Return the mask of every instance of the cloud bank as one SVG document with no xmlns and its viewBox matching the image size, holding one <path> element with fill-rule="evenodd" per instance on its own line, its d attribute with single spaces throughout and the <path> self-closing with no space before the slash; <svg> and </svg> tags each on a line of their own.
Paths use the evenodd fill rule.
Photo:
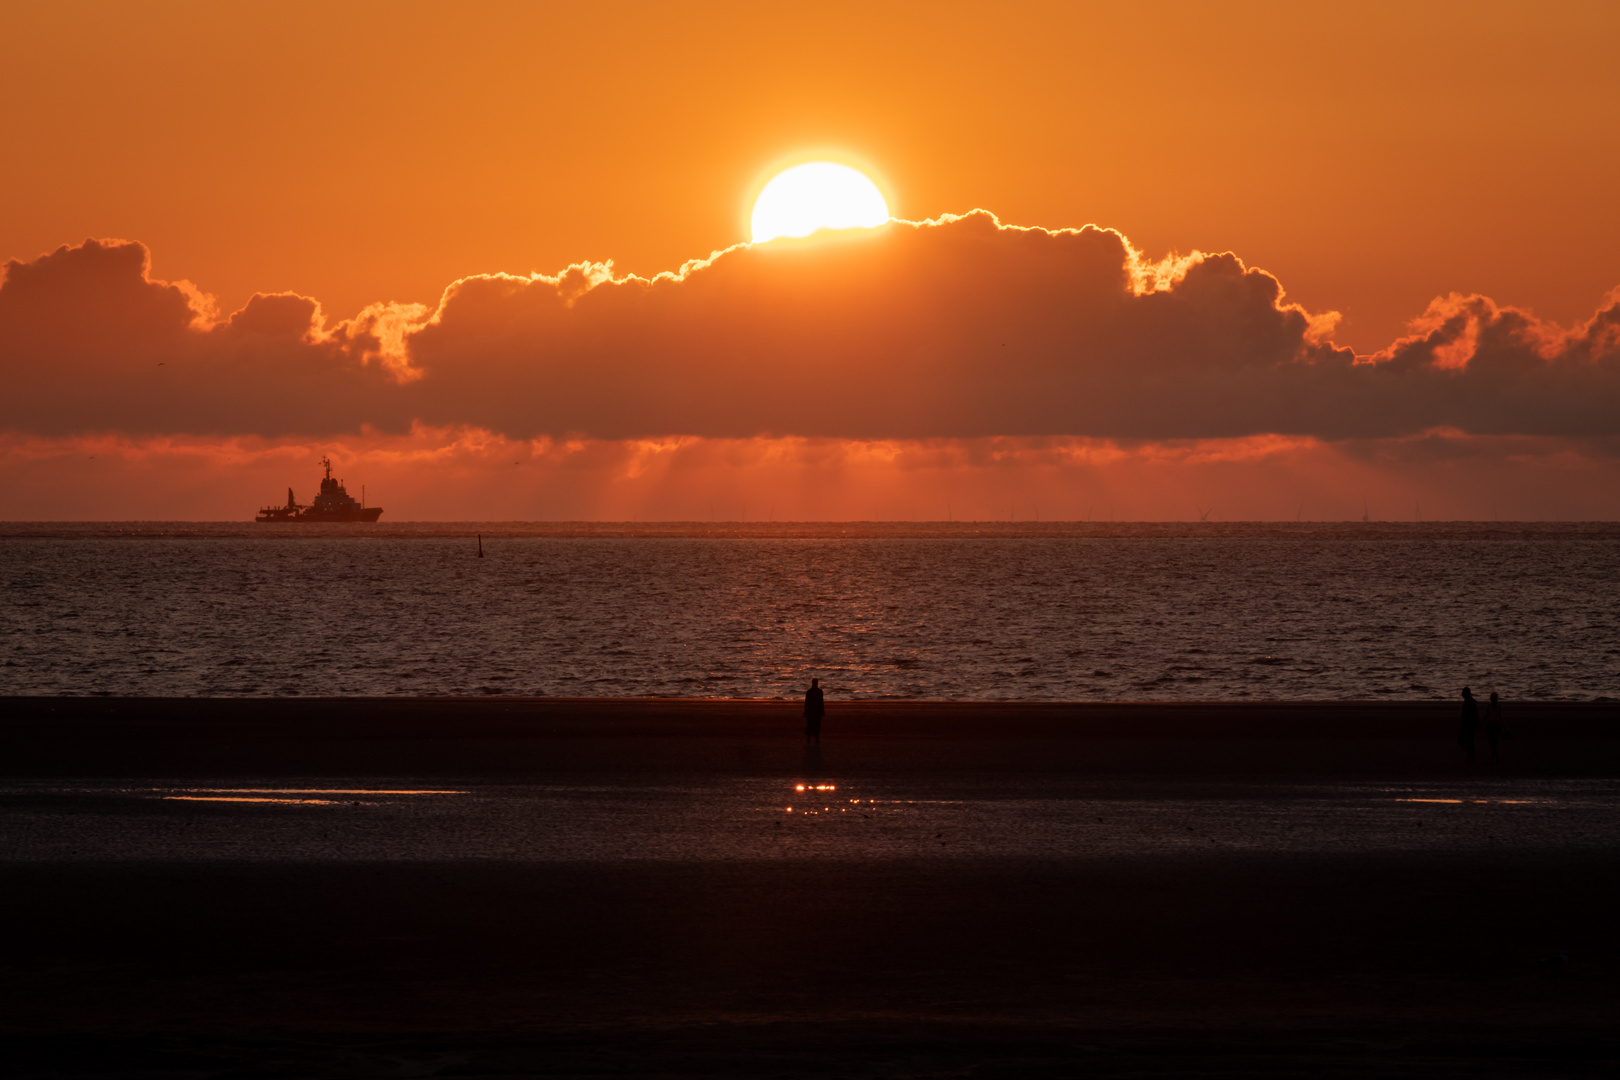
<svg viewBox="0 0 1620 1080">
<path fill-rule="evenodd" d="M 1117 231 L 1017 229 L 978 213 L 806 241 L 738 246 L 654 279 L 615 275 L 610 264 L 578 265 L 554 276 L 479 275 L 452 283 L 435 307 L 382 303 L 333 323 L 311 297 L 263 293 L 226 317 L 193 285 L 152 279 L 145 247 L 128 241 L 90 241 L 7 266 L 0 290 L 0 429 L 49 437 L 90 434 L 305 437 L 408 432 L 416 425 L 479 428 L 504 438 L 794 437 L 867 440 L 1074 437 L 1125 440 L 1216 439 L 1278 434 L 1333 441 L 1414 436 L 1437 430 L 1476 435 L 1599 439 L 1620 435 L 1620 292 L 1585 323 L 1567 329 L 1477 295 L 1438 298 L 1399 342 L 1362 358 L 1329 341 L 1334 320 L 1289 303 L 1278 280 L 1226 253 L 1148 263 Z"/>
</svg>

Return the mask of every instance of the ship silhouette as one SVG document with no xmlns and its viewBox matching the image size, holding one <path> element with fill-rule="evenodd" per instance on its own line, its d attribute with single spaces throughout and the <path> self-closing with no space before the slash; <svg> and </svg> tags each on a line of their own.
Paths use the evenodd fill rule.
<svg viewBox="0 0 1620 1080">
<path fill-rule="evenodd" d="M 286 506 L 263 506 L 254 520 L 258 522 L 376 522 L 383 512 L 381 508 L 368 508 L 348 495 L 341 481 L 332 478 L 330 460 L 323 456 L 321 463 L 325 469 L 325 475 L 320 484 L 320 490 L 313 503 L 307 506 L 298 503 L 290 486 Z"/>
</svg>

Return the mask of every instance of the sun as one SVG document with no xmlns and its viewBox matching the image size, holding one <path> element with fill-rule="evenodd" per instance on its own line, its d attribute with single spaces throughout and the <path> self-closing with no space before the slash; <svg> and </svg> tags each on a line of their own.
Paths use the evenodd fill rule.
<svg viewBox="0 0 1620 1080">
<path fill-rule="evenodd" d="M 890 216 L 885 199 L 875 184 L 861 172 L 848 166 L 827 162 L 812 162 L 787 169 L 770 180 L 756 199 L 751 216 L 752 242 L 761 243 L 781 237 L 803 237 L 822 229 L 869 228 L 884 224 Z"/>
</svg>

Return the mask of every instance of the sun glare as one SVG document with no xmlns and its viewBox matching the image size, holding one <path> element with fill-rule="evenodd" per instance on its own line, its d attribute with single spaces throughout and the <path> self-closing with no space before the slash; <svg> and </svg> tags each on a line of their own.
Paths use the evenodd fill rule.
<svg viewBox="0 0 1620 1080">
<path fill-rule="evenodd" d="M 829 162 L 813 162 L 787 169 L 769 181 L 756 199 L 751 216 L 752 242 L 760 243 L 781 237 L 803 237 L 822 229 L 871 228 L 885 223 L 890 215 L 884 196 L 869 178 L 854 168 Z"/>
</svg>

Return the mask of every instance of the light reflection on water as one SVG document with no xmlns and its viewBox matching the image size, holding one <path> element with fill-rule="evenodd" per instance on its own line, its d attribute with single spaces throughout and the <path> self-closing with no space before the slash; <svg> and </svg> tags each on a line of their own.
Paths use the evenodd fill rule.
<svg viewBox="0 0 1620 1080">
<path fill-rule="evenodd" d="M 561 696 L 788 697 L 817 675 L 833 698 L 1032 700 L 1414 699 L 1451 697 L 1464 682 L 1520 700 L 1614 696 L 1620 672 L 1620 526 L 1455 524 L 1414 529 L 1354 526 L 1266 527 L 1049 526 L 1037 533 L 988 536 L 866 525 L 843 528 L 848 535 L 571 536 L 485 530 L 486 559 L 452 529 L 343 529 L 274 535 L 250 526 L 192 525 L 179 534 L 0 525 L 0 693 L 198 696 L 522 694 Z"/>
<path fill-rule="evenodd" d="M 1508 848 L 1526 851 L 1587 850 L 1605 857 L 1620 840 L 1620 781 L 1483 779 L 1396 787 L 1374 783 L 1272 784 L 1181 783 L 1161 786 L 1149 795 L 1129 782 L 1020 777 L 904 782 L 845 778 L 834 784 L 763 778 L 724 780 L 706 776 L 693 782 L 429 786 L 402 781 L 344 786 L 12 783 L 0 785 L 0 861 L 157 859 L 274 861 L 495 859 L 517 861 L 1019 859 L 1045 860 L 1319 852 L 1435 852 Z"/>
</svg>

